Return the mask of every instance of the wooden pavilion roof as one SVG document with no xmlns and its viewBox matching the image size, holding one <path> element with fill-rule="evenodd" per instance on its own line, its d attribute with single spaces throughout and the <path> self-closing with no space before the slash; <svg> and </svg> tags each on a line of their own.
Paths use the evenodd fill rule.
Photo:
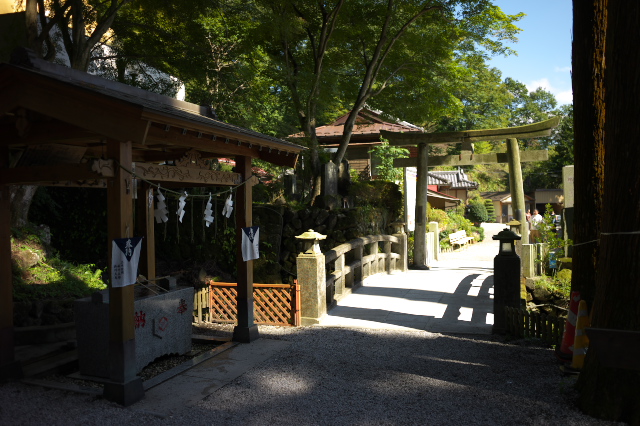
<svg viewBox="0 0 640 426">
<path fill-rule="evenodd" d="M 212 117 L 208 108 L 142 90 L 38 59 L 29 50 L 20 50 L 11 64 L 0 63 L 0 147 L 9 147 L 12 167 L 46 166 L 56 164 L 79 164 L 91 159 L 104 158 L 107 140 L 132 141 L 133 161 L 145 163 L 171 163 L 181 159 L 191 158 L 204 164 L 206 160 L 222 157 L 242 156 L 261 159 L 276 165 L 294 167 L 300 152 L 305 148 L 296 144 L 223 122 Z M 43 180 L 55 180 L 61 174 L 59 170 Z"/>
<path fill-rule="evenodd" d="M 352 145 L 367 145 L 365 144 L 377 145 L 381 143 L 380 137 L 381 131 L 400 132 L 422 132 L 421 128 L 412 124 L 402 121 L 389 119 L 385 119 L 381 112 L 372 110 L 368 108 L 364 108 L 358 114 L 351 138 Z M 322 126 L 316 128 L 316 134 L 321 145 L 327 147 L 336 146 L 339 144 L 343 134 L 344 126 L 349 114 L 345 114 L 337 119 L 332 123 L 328 125 Z M 299 139 L 305 137 L 305 133 L 301 132 L 288 136 L 292 139 Z"/>
</svg>

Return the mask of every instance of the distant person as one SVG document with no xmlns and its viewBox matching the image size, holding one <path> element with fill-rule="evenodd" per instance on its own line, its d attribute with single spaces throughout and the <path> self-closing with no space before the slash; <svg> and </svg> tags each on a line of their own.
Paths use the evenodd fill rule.
<svg viewBox="0 0 640 426">
<path fill-rule="evenodd" d="M 529 227 L 529 223 L 531 219 L 532 215 L 530 209 L 528 209 L 526 213 L 526 218 L 527 224 Z"/>
<path fill-rule="evenodd" d="M 541 236 L 540 227 L 543 220 L 542 216 L 539 213 L 537 209 L 534 209 L 533 215 L 530 220 L 531 236 L 532 243 L 536 243 L 541 242 Z"/>
</svg>

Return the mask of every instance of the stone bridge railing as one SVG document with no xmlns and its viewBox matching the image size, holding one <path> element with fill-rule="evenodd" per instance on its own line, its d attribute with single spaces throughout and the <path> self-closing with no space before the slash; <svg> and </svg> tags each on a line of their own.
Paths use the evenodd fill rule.
<svg viewBox="0 0 640 426">
<path fill-rule="evenodd" d="M 316 244 L 310 243 L 310 247 L 297 257 L 297 272 L 301 295 L 302 325 L 308 325 L 317 324 L 331 306 L 360 286 L 366 277 L 380 273 L 391 273 L 395 271 L 408 271 L 407 235 L 403 232 L 391 235 L 373 235 L 357 238 L 334 248 L 322 254 Z"/>
</svg>

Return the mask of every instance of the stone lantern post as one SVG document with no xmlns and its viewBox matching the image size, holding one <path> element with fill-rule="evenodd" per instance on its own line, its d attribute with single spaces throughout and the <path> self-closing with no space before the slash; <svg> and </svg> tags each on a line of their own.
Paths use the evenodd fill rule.
<svg viewBox="0 0 640 426">
<path fill-rule="evenodd" d="M 494 259 L 494 317 L 493 334 L 504 334 L 506 331 L 506 321 L 505 306 L 519 308 L 521 303 L 520 267 L 521 265 L 520 258 L 517 254 L 515 248 L 515 241 L 522 238 L 512 231 L 506 228 L 493 237 L 494 240 L 498 240 L 500 244 L 499 253 Z"/>
<path fill-rule="evenodd" d="M 319 240 L 325 239 L 326 235 L 319 234 L 311 229 L 306 232 L 296 237 L 304 242 L 303 252 L 300 253 L 297 258 L 297 270 L 298 282 L 300 286 L 301 304 L 301 319 L 302 325 L 309 325 L 318 324 L 327 313 L 326 298 L 326 281 L 325 258 L 320 249 L 319 244 Z"/>
</svg>

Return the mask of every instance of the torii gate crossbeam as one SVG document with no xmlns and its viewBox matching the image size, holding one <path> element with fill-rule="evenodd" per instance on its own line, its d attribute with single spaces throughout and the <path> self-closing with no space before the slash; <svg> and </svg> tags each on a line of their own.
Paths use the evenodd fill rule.
<svg viewBox="0 0 640 426">
<path fill-rule="evenodd" d="M 520 162 L 548 160 L 547 150 L 518 152 L 517 139 L 551 136 L 551 130 L 559 124 L 560 117 L 554 117 L 544 121 L 523 126 L 505 128 L 435 133 L 408 133 L 381 131 L 381 136 L 389 140 L 389 144 L 395 146 L 418 146 L 418 158 L 400 159 L 394 160 L 394 167 L 418 167 L 415 214 L 414 268 L 427 269 L 426 226 L 428 176 L 428 166 L 452 166 L 501 163 L 508 163 L 511 177 L 519 175 L 519 179 L 511 179 L 511 193 L 515 218 L 521 221 L 521 233 L 523 237 L 523 243 L 528 243 L 528 230 L 523 222 L 524 198 Z M 473 142 L 496 140 L 507 139 L 508 153 L 473 154 Z M 433 157 L 429 160 L 427 145 L 432 144 L 449 144 L 452 143 L 463 143 L 463 152 L 459 155 Z"/>
</svg>

